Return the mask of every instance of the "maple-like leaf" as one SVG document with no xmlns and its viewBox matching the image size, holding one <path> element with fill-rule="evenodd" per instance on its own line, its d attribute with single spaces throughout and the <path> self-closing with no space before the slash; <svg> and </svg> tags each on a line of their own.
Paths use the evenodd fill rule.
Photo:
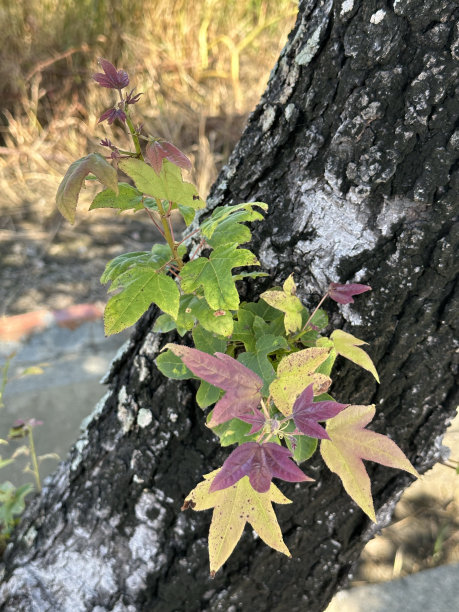
<svg viewBox="0 0 459 612">
<path fill-rule="evenodd" d="M 246 249 L 239 249 L 235 243 L 216 248 L 211 254 L 210 258 L 200 257 L 185 264 L 180 273 L 182 290 L 188 294 L 202 287 L 207 302 L 212 309 L 234 310 L 238 309 L 240 299 L 231 272 L 232 268 L 249 265 L 260 265 L 254 254 Z"/>
<path fill-rule="evenodd" d="M 213 427 L 230 419 L 238 417 L 243 414 L 251 414 L 258 406 L 262 397 L 260 391 L 264 383 L 258 375 L 231 357 L 223 353 L 216 352 L 215 357 L 199 350 L 180 345 L 169 343 L 163 349 L 169 349 L 176 355 L 180 357 L 189 370 L 196 376 L 225 391 L 225 395 L 215 405 L 209 427 Z"/>
<path fill-rule="evenodd" d="M 355 283 L 340 284 L 338 283 L 330 283 L 328 293 L 329 297 L 335 301 L 342 304 L 354 303 L 353 296 L 358 295 L 371 289 L 371 287 L 366 285 Z"/>
<path fill-rule="evenodd" d="M 374 405 L 363 406 L 355 405 L 348 407 L 339 414 L 328 421 L 326 427 L 330 439 L 321 441 L 321 454 L 328 468 L 339 476 L 347 493 L 374 522 L 376 520 L 372 497 L 370 480 L 363 464 L 362 459 L 373 461 L 386 466 L 404 470 L 418 477 L 418 473 L 398 446 L 386 436 L 365 429 L 366 425 L 373 419 L 375 412 Z"/>
<path fill-rule="evenodd" d="M 310 437 L 321 439 L 329 439 L 329 436 L 324 428 L 317 422 L 327 420 L 335 416 L 349 405 L 328 400 L 324 401 L 314 402 L 313 384 L 310 384 L 301 394 L 294 403 L 292 415 L 295 425 L 302 433 Z"/>
<path fill-rule="evenodd" d="M 270 290 L 262 293 L 260 297 L 271 306 L 285 313 L 284 323 L 287 334 L 294 333 L 300 330 L 302 325 L 302 311 L 305 309 L 298 297 L 296 297 L 296 286 L 293 279 L 293 275 L 290 275 L 283 284 L 283 291 Z"/>
<path fill-rule="evenodd" d="M 282 358 L 277 369 L 277 377 L 270 385 L 269 390 L 274 402 L 276 406 L 285 416 L 289 416 L 292 412 L 293 406 L 298 396 L 309 384 L 313 383 L 316 395 L 327 391 L 331 383 L 331 379 L 326 375 L 316 372 L 317 368 L 327 359 L 329 352 L 328 347 L 315 347 L 302 350 Z"/>
<path fill-rule="evenodd" d="M 103 58 L 99 58 L 98 61 L 104 72 L 102 73 L 97 73 L 93 75 L 93 79 L 102 87 L 120 90 L 129 84 L 129 77 L 126 71 L 122 70 L 118 70 L 107 60 Z"/>
<path fill-rule="evenodd" d="M 190 508 L 196 511 L 214 508 L 209 534 L 209 549 L 210 571 L 212 577 L 231 555 L 242 534 L 246 521 L 250 524 L 262 540 L 270 547 L 290 557 L 291 555 L 283 540 L 280 528 L 272 506 L 272 502 L 283 504 L 291 503 L 273 483 L 266 493 L 260 493 L 254 490 L 250 484 L 248 477 L 244 477 L 235 484 L 228 488 L 210 493 L 210 488 L 219 470 L 215 471 L 204 476 L 204 480 L 186 497 L 182 510 Z"/>
<path fill-rule="evenodd" d="M 289 449 L 271 442 L 260 444 L 256 442 L 247 442 L 236 448 L 225 461 L 219 473 L 214 480 L 210 488 L 211 492 L 230 487 L 245 476 L 249 476 L 250 484 L 258 493 L 268 492 L 273 476 L 289 482 L 300 482 L 313 480 L 304 474 L 291 459 L 292 454 Z"/>
<path fill-rule="evenodd" d="M 265 203 L 258 202 L 242 203 L 242 204 L 217 207 L 208 218 L 201 223 L 201 233 L 207 238 L 207 242 L 214 248 L 233 243 L 242 244 L 251 240 L 251 232 L 249 228 L 241 223 L 246 222 L 250 222 L 263 219 L 263 215 L 252 207 L 256 206 L 266 211 L 268 207 Z"/>
<path fill-rule="evenodd" d="M 378 383 L 380 382 L 378 374 L 374 365 L 371 359 L 363 349 L 357 348 L 360 346 L 367 343 L 342 330 L 336 330 L 330 335 L 330 339 L 333 341 L 334 347 L 337 353 L 345 357 L 361 367 L 372 373 Z"/>
</svg>

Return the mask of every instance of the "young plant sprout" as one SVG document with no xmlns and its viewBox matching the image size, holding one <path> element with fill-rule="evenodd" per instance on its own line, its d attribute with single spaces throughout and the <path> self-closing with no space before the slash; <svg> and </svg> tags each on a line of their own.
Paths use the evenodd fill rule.
<svg viewBox="0 0 459 612">
<path fill-rule="evenodd" d="M 191 331 L 194 348 L 175 343 L 166 344 L 155 363 L 165 376 L 178 380 L 194 378 L 200 381 L 195 400 L 203 410 L 211 407 L 206 422 L 224 446 L 237 445 L 221 467 L 209 466 L 210 471 L 186 498 L 182 509 L 204 510 L 214 508 L 209 537 L 210 572 L 212 576 L 226 562 L 241 536 L 247 521 L 268 545 L 290 557 L 271 503 L 291 503 L 271 480 L 275 479 L 298 483 L 312 481 L 299 467 L 315 453 L 320 439 L 320 453 L 327 467 L 340 477 L 347 492 L 372 521 L 376 520 L 369 479 L 362 460 L 370 460 L 417 475 L 416 470 L 395 443 L 383 435 L 364 429 L 375 415 L 375 407 L 338 403 L 328 392 L 332 382 L 331 374 L 336 359 L 341 355 L 368 371 L 379 382 L 374 362 L 360 346 L 366 343 L 346 332 L 335 329 L 328 337 L 320 332 L 328 327 L 328 317 L 320 307 L 327 297 L 340 304 L 354 303 L 353 297 L 372 289 L 368 285 L 332 282 L 311 314 L 297 296 L 297 286 L 291 274 L 282 285 L 263 292 L 257 302 L 241 302 L 236 281 L 265 275 L 254 253 L 240 246 L 251 241 L 250 222 L 262 221 L 268 205 L 259 201 L 217 207 L 181 239 L 175 236 L 171 220 L 171 211 L 177 211 L 189 228 L 197 211 L 206 207 L 193 184 L 183 180 L 181 171 L 192 167 L 188 157 L 172 144 L 133 126 L 130 107 L 138 102 L 141 94 L 123 93 L 130 81 L 128 74 L 102 58 L 102 71 L 93 76 L 98 85 L 117 91 L 118 99 L 98 120 L 126 126 L 133 144 L 133 151 L 122 150 L 106 138 L 100 143 L 110 154 L 92 153 L 71 164 L 57 192 L 57 205 L 62 214 L 73 224 L 80 191 L 87 177 L 96 177 L 105 188 L 93 200 L 90 209 L 107 208 L 146 213 L 163 237 L 164 244 L 153 244 L 151 250 L 121 254 L 107 264 L 100 282 L 111 284 L 104 318 L 106 335 L 117 333 L 134 324 L 153 303 L 162 311 L 154 325 L 155 332 L 177 331 L 181 337 Z M 133 184 L 118 181 L 118 168 L 131 178 Z M 191 248 L 190 237 L 196 239 L 197 247 Z"/>
</svg>

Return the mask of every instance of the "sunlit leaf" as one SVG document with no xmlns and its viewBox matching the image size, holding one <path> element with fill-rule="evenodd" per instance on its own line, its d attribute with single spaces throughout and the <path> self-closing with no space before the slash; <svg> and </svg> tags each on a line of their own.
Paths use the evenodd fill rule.
<svg viewBox="0 0 459 612">
<path fill-rule="evenodd" d="M 339 476 L 347 493 L 374 522 L 376 520 L 371 491 L 370 480 L 363 464 L 362 459 L 373 461 L 386 466 L 404 470 L 417 477 L 418 473 L 398 446 L 386 436 L 365 429 L 366 425 L 373 419 L 375 412 L 374 404 L 367 406 L 350 406 L 328 421 L 326 427 L 330 440 L 321 440 L 321 454 L 328 468 Z"/>
<path fill-rule="evenodd" d="M 341 330 L 336 330 L 331 334 L 330 339 L 333 341 L 336 352 L 341 355 L 352 361 L 356 364 L 372 373 L 379 384 L 379 377 L 375 367 L 371 359 L 366 352 L 357 347 L 367 343 L 357 338 L 352 335 Z"/>
<path fill-rule="evenodd" d="M 211 493 L 209 490 L 219 470 L 204 476 L 205 480 L 198 484 L 196 488 L 192 490 L 185 500 L 182 510 L 190 508 L 199 511 L 214 508 L 209 534 L 209 547 L 210 569 L 212 577 L 230 556 L 241 536 L 246 522 L 249 522 L 260 538 L 270 547 L 288 556 L 290 554 L 283 540 L 280 528 L 272 507 L 272 502 L 282 504 L 291 503 L 273 483 L 266 493 L 258 493 L 251 487 L 248 477 L 243 478 L 229 488 Z"/>
</svg>

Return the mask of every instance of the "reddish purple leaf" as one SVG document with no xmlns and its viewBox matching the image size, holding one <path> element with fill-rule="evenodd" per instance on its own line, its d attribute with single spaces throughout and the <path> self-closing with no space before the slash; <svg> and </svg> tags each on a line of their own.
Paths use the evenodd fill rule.
<svg viewBox="0 0 459 612">
<path fill-rule="evenodd" d="M 209 383 L 226 391 L 225 395 L 215 405 L 209 427 L 213 427 L 233 418 L 239 418 L 243 415 L 252 414 L 260 404 L 263 382 L 261 378 L 251 370 L 233 358 L 225 354 L 217 352 L 214 356 L 196 349 L 170 343 L 163 347 L 169 349 L 183 361 L 193 374 Z"/>
<path fill-rule="evenodd" d="M 371 287 L 365 285 L 353 283 L 344 284 L 334 283 L 330 283 L 328 293 L 329 297 L 340 304 L 344 304 L 353 303 L 354 301 L 352 296 L 360 294 L 369 290 L 371 290 Z"/>
<path fill-rule="evenodd" d="M 243 421 L 252 425 L 251 429 L 247 435 L 249 435 L 258 432 L 265 424 L 266 420 L 264 415 L 261 410 L 256 410 L 251 414 L 244 414 L 239 416 L 239 419 Z"/>
<path fill-rule="evenodd" d="M 171 143 L 167 141 L 162 141 L 156 140 L 149 143 L 146 148 L 146 157 L 157 174 L 160 174 L 162 167 L 163 159 L 167 159 L 172 163 L 179 167 L 187 170 L 191 169 L 191 163 L 187 156 Z"/>
<path fill-rule="evenodd" d="M 268 492 L 273 477 L 292 482 L 312 481 L 313 480 L 304 474 L 291 459 L 292 453 L 286 448 L 274 443 L 267 442 L 261 445 L 256 442 L 249 442 L 243 444 L 234 450 L 224 463 L 220 471 L 215 478 L 210 488 L 211 493 L 231 486 L 247 475 L 253 488 L 260 493 Z"/>
<path fill-rule="evenodd" d="M 124 111 L 118 108 L 110 108 L 103 113 L 99 118 L 98 123 L 100 123 L 107 120 L 110 126 L 113 122 L 117 119 L 123 122 L 127 121 L 126 120 L 126 115 Z"/>
<path fill-rule="evenodd" d="M 93 79 L 103 87 L 121 90 L 129 84 L 129 75 L 123 70 L 118 70 L 106 59 L 101 58 L 97 61 L 101 66 L 104 72 L 102 73 L 97 73 L 93 75 Z"/>
<path fill-rule="evenodd" d="M 349 405 L 341 404 L 331 400 L 327 401 L 313 402 L 313 384 L 310 384 L 301 394 L 295 402 L 292 414 L 296 427 L 304 434 L 310 437 L 321 439 L 329 439 L 327 432 L 322 426 L 318 424 L 318 421 L 324 421 L 335 416 Z"/>
</svg>

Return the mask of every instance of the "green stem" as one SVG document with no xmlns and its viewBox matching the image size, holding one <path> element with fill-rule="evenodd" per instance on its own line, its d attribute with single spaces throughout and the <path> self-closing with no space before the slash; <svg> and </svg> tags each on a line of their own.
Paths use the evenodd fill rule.
<svg viewBox="0 0 459 612">
<path fill-rule="evenodd" d="M 328 295 L 328 291 L 321 299 L 316 307 L 299 333 L 292 338 L 293 343 L 294 342 L 300 339 L 303 334 L 306 330 L 309 324 L 318 310 L 329 294 Z"/>
<path fill-rule="evenodd" d="M 38 492 L 42 491 L 41 490 L 41 484 L 39 472 L 39 468 L 34 443 L 32 427 L 29 426 L 28 430 L 29 444 L 33 467 L 33 471 Z"/>
</svg>

